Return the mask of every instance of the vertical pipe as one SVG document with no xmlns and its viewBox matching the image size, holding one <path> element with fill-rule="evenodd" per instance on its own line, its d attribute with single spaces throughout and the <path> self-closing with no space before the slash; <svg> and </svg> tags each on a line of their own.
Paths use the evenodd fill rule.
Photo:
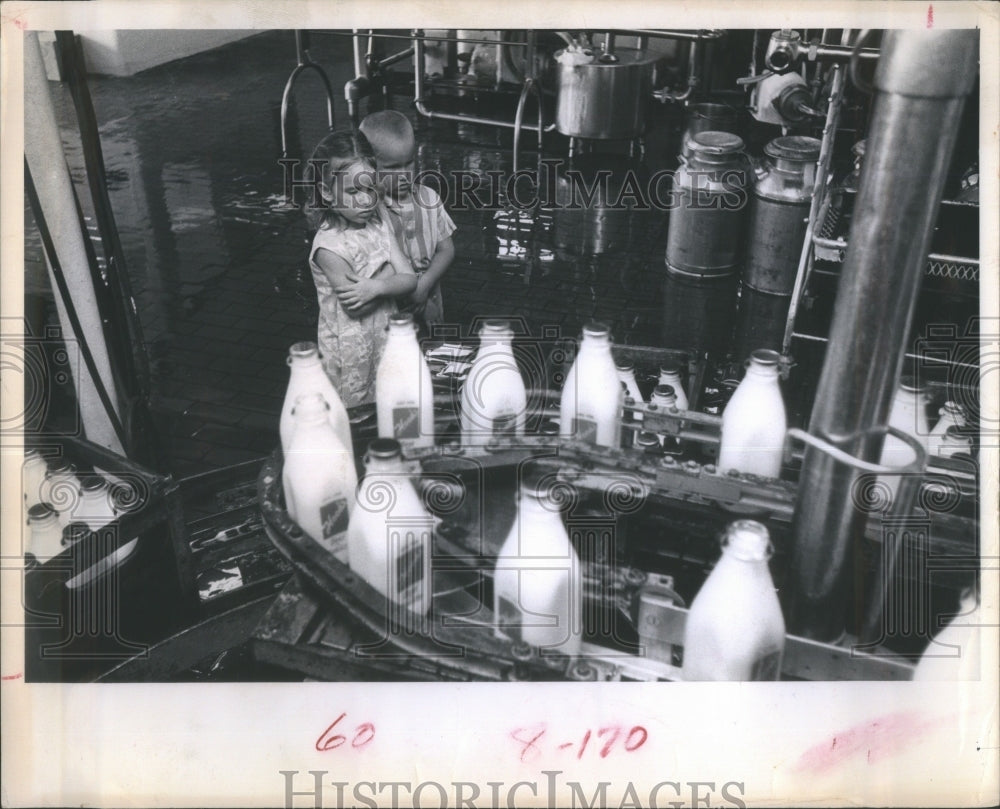
<svg viewBox="0 0 1000 809">
<path fill-rule="evenodd" d="M 923 273 L 935 219 L 965 99 L 977 75 L 978 39 L 976 30 L 892 31 L 885 36 L 875 79 L 876 95 L 866 158 L 836 301 L 827 353 L 808 430 L 865 461 L 877 461 L 884 439 L 892 396 L 898 384 L 906 350 L 906 341 Z M 845 631 L 846 597 L 853 550 L 863 536 L 865 513 L 857 499 L 857 472 L 812 447 L 806 447 L 794 518 L 794 550 L 787 589 L 786 612 L 791 633 L 826 641 L 839 639 Z"/>
<path fill-rule="evenodd" d="M 84 241 L 87 236 L 81 231 L 72 184 L 62 147 L 37 34 L 30 31 L 25 33 L 24 54 L 24 89 L 26 102 L 24 106 L 25 156 L 35 184 L 46 221 L 57 242 L 55 246 L 83 332 L 75 336 L 59 293 L 55 295 L 56 305 L 66 343 L 84 430 L 88 439 L 122 455 L 124 450 L 104 409 L 92 377 L 72 346 L 74 340 L 87 342 L 93 355 L 98 374 L 116 409 L 120 411 Z M 52 289 L 58 289 L 53 278 Z"/>
</svg>

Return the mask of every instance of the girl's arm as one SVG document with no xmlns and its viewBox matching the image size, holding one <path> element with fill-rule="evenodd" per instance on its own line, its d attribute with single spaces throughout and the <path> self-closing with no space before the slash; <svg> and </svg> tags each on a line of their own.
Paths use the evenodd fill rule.
<svg viewBox="0 0 1000 809">
<path fill-rule="evenodd" d="M 362 316 L 370 310 L 366 306 L 379 298 L 404 296 L 410 294 L 416 288 L 416 278 L 411 267 L 394 237 L 390 236 L 389 253 L 393 274 L 386 274 L 380 270 L 375 277 L 367 279 L 359 278 L 349 269 L 341 283 L 334 283 L 334 289 L 341 303 L 348 312 L 355 317 Z"/>
</svg>

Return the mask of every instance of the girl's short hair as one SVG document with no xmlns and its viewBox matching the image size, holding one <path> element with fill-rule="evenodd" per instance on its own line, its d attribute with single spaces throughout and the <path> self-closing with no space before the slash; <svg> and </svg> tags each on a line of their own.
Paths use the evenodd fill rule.
<svg viewBox="0 0 1000 809">
<path fill-rule="evenodd" d="M 306 217 L 310 227 L 314 230 L 336 226 L 341 223 L 341 217 L 329 205 L 329 201 L 334 199 L 333 177 L 356 162 L 364 162 L 373 172 L 375 168 L 374 152 L 366 136 L 359 131 L 347 129 L 333 131 L 326 135 L 315 148 L 309 162 L 311 171 L 321 170 L 318 180 L 324 203 L 323 208 L 317 208 L 307 205 L 305 209 Z"/>
</svg>

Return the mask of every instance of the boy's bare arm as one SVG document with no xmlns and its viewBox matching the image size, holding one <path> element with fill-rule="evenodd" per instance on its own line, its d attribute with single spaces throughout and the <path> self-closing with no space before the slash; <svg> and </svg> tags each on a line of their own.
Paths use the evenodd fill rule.
<svg viewBox="0 0 1000 809">
<path fill-rule="evenodd" d="M 447 237 L 438 243 L 434 254 L 430 263 L 418 281 L 416 289 L 411 297 L 418 306 L 423 305 L 431 292 L 449 268 L 455 257 L 455 250 L 451 236 Z"/>
</svg>

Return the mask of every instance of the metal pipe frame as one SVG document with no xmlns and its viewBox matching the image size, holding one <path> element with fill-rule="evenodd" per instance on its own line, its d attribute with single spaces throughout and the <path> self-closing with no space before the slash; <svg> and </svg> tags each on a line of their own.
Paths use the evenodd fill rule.
<svg viewBox="0 0 1000 809">
<path fill-rule="evenodd" d="M 413 47 L 415 56 L 414 63 L 414 105 L 419 114 L 429 119 L 449 120 L 466 123 L 514 129 L 516 136 L 521 129 L 539 132 L 539 143 L 541 147 L 542 132 L 549 132 L 555 129 L 555 122 L 543 127 L 541 104 L 539 104 L 539 121 L 535 125 L 501 119 L 484 117 L 458 113 L 449 113 L 432 110 L 427 106 L 424 94 L 425 38 L 422 32 L 415 30 L 412 35 Z M 532 83 L 541 98 L 534 77 L 529 76 L 525 80 L 518 106 L 519 112 L 523 113 L 523 103 L 529 90 L 528 83 Z M 529 65 L 529 71 L 533 70 L 533 60 Z M 527 46 L 534 43 L 518 43 Z"/>
<path fill-rule="evenodd" d="M 332 129 L 334 124 L 333 109 L 333 91 L 330 81 L 322 67 L 313 61 L 309 54 L 307 32 L 300 30 L 295 30 L 297 64 L 286 82 L 282 95 L 280 119 L 282 157 L 288 157 L 287 118 L 289 104 L 294 83 L 300 74 L 309 68 L 318 72 L 326 90 L 328 125 Z"/>
<path fill-rule="evenodd" d="M 877 461 L 882 450 L 891 403 L 902 372 L 906 346 L 936 216 L 965 101 L 977 74 L 978 32 L 974 30 L 892 31 L 886 35 L 875 79 L 877 93 L 847 253 L 836 300 L 827 352 L 808 431 L 863 461 Z M 845 632 L 846 600 L 852 557 L 863 533 L 866 516 L 858 497 L 859 471 L 812 447 L 806 447 L 794 520 L 794 548 L 785 604 L 791 632 L 820 640 L 836 640 Z"/>
</svg>

